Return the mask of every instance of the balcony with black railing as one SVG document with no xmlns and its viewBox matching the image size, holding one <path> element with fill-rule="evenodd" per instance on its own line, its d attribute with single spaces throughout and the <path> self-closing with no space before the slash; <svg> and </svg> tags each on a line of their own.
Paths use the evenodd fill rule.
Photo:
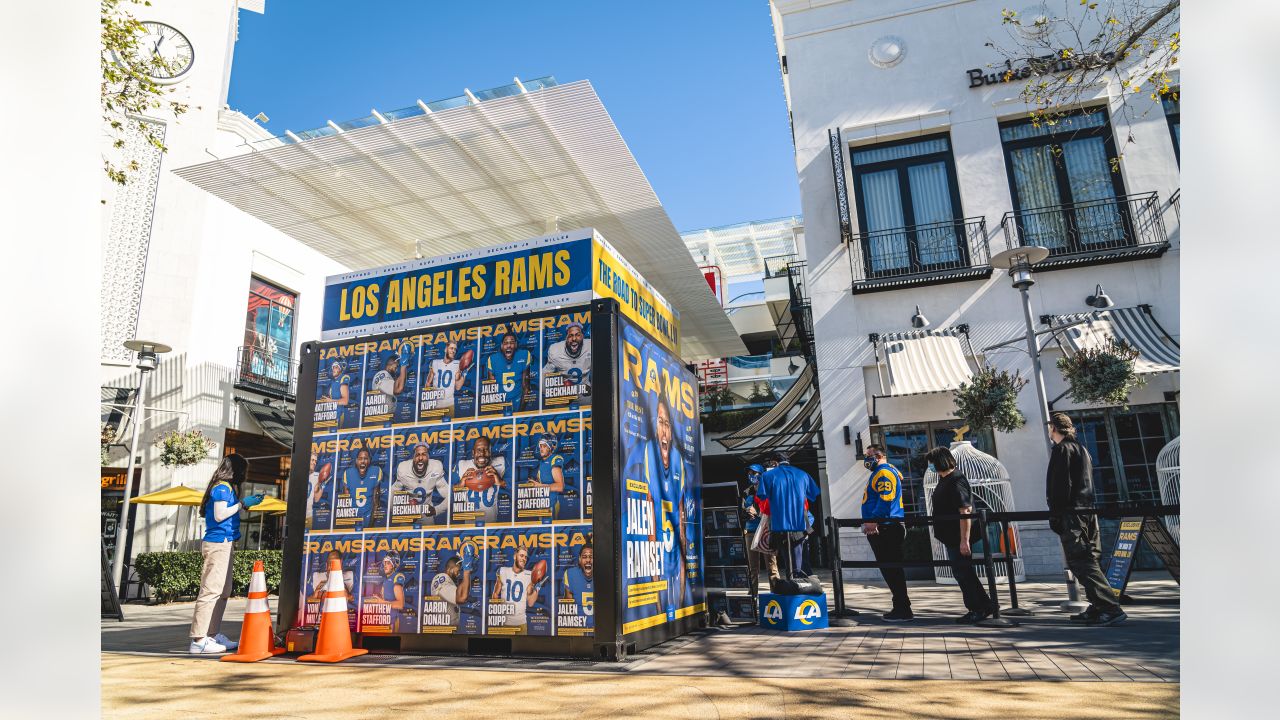
<svg viewBox="0 0 1280 720">
<path fill-rule="evenodd" d="M 1028 246 L 1042 246 L 1050 251 L 1050 257 L 1037 265 L 1037 269 L 1044 270 L 1081 265 L 1098 264 L 1161 256 L 1170 246 L 1157 193 L 1151 192 L 1009 212 L 1001 219 L 1007 247 Z"/>
<path fill-rule="evenodd" d="M 291 400 L 295 398 L 299 364 L 288 355 L 275 354 L 258 347 L 243 346 L 238 348 L 238 352 L 234 383 L 235 387 L 282 399 Z"/>
<path fill-rule="evenodd" d="M 852 235 L 848 252 L 854 293 L 866 292 L 989 277 L 991 273 L 985 218 L 975 217 L 857 233 Z"/>
</svg>

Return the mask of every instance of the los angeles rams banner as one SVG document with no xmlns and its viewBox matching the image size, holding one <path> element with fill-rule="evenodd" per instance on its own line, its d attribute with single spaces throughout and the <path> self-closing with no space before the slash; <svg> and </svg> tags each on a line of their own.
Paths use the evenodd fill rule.
<svg viewBox="0 0 1280 720">
<path fill-rule="evenodd" d="M 601 235 L 588 228 L 487 248 L 332 276 L 327 279 L 323 315 L 322 340 L 329 341 L 436 326 L 484 317 L 528 312 L 587 302 L 591 297 L 616 299 L 625 315 L 672 351 L 679 351 L 680 315 Z M 405 349 L 397 360 L 390 360 L 390 349 L 377 349 L 377 363 L 393 362 L 404 368 L 421 349 L 415 346 Z M 392 386 L 405 393 L 414 392 L 416 376 Z M 385 417 L 394 411 L 379 407 Z M 428 351 L 440 355 L 442 347 Z"/>
</svg>

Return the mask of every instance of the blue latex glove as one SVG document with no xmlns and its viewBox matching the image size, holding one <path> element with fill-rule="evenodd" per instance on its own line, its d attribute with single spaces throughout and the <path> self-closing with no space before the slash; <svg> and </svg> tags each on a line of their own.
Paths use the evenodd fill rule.
<svg viewBox="0 0 1280 720">
<path fill-rule="evenodd" d="M 413 348 L 411 343 L 406 342 L 399 347 L 399 360 L 401 367 L 408 368 L 412 360 L 412 356 Z"/>
<path fill-rule="evenodd" d="M 243 498 L 242 505 L 247 509 L 255 506 L 263 502 L 264 498 L 263 494 L 256 494 Z"/>
<path fill-rule="evenodd" d="M 461 555 L 461 569 L 465 572 L 473 571 L 477 556 L 474 545 L 468 542 L 463 544 Z"/>
</svg>

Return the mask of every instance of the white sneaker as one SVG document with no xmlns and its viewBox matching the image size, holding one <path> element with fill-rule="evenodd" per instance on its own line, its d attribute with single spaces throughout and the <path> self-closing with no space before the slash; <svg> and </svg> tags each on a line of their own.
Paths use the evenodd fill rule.
<svg viewBox="0 0 1280 720">
<path fill-rule="evenodd" d="M 190 645 L 188 652 L 191 654 L 212 654 L 225 653 L 228 649 L 219 643 L 213 638 L 207 636 L 198 640 L 193 640 Z"/>
<path fill-rule="evenodd" d="M 214 641 L 220 645 L 224 646 L 227 651 L 233 651 L 237 649 L 238 643 L 229 639 L 224 635 L 219 633 L 212 637 Z"/>
</svg>

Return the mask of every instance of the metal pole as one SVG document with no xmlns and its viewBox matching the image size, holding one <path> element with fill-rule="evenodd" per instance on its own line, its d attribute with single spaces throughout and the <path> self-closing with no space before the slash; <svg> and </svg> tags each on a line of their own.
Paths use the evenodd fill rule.
<svg viewBox="0 0 1280 720">
<path fill-rule="evenodd" d="M 1047 428 L 1049 421 L 1047 394 L 1044 383 L 1038 345 L 1034 329 L 1032 308 L 1028 291 L 1029 283 L 1019 283 L 1018 288 L 1021 296 L 1026 333 L 1027 350 L 1032 362 L 1033 370 L 1032 374 L 1037 397 L 1037 405 L 1041 420 L 1041 433 L 1045 441 L 1047 450 L 1052 453 L 1053 444 Z M 1067 610 L 1073 609 L 1080 604 L 1078 588 L 1066 562 L 1065 551 L 1062 551 L 1063 561 L 1063 571 L 1069 599 L 1061 606 Z"/>
<path fill-rule="evenodd" d="M 117 535 L 112 570 L 118 594 L 123 602 L 125 598 L 124 575 L 124 560 L 126 541 L 131 530 L 128 526 L 129 511 L 131 503 L 131 494 L 133 490 L 133 479 L 142 418 L 143 397 L 145 393 L 149 373 L 147 369 L 140 368 L 140 382 L 133 413 L 130 449 L 127 466 L 123 501 L 120 507 L 120 517 L 117 527 Z"/>
<path fill-rule="evenodd" d="M 995 577 L 994 551 L 990 540 L 987 509 L 979 510 L 977 520 L 983 543 L 984 567 L 986 572 L 988 591 L 992 604 L 993 611 L 992 616 L 978 622 L 978 624 L 987 627 L 1012 627 L 1016 624 L 1001 616 L 1000 605 Z"/>
</svg>

